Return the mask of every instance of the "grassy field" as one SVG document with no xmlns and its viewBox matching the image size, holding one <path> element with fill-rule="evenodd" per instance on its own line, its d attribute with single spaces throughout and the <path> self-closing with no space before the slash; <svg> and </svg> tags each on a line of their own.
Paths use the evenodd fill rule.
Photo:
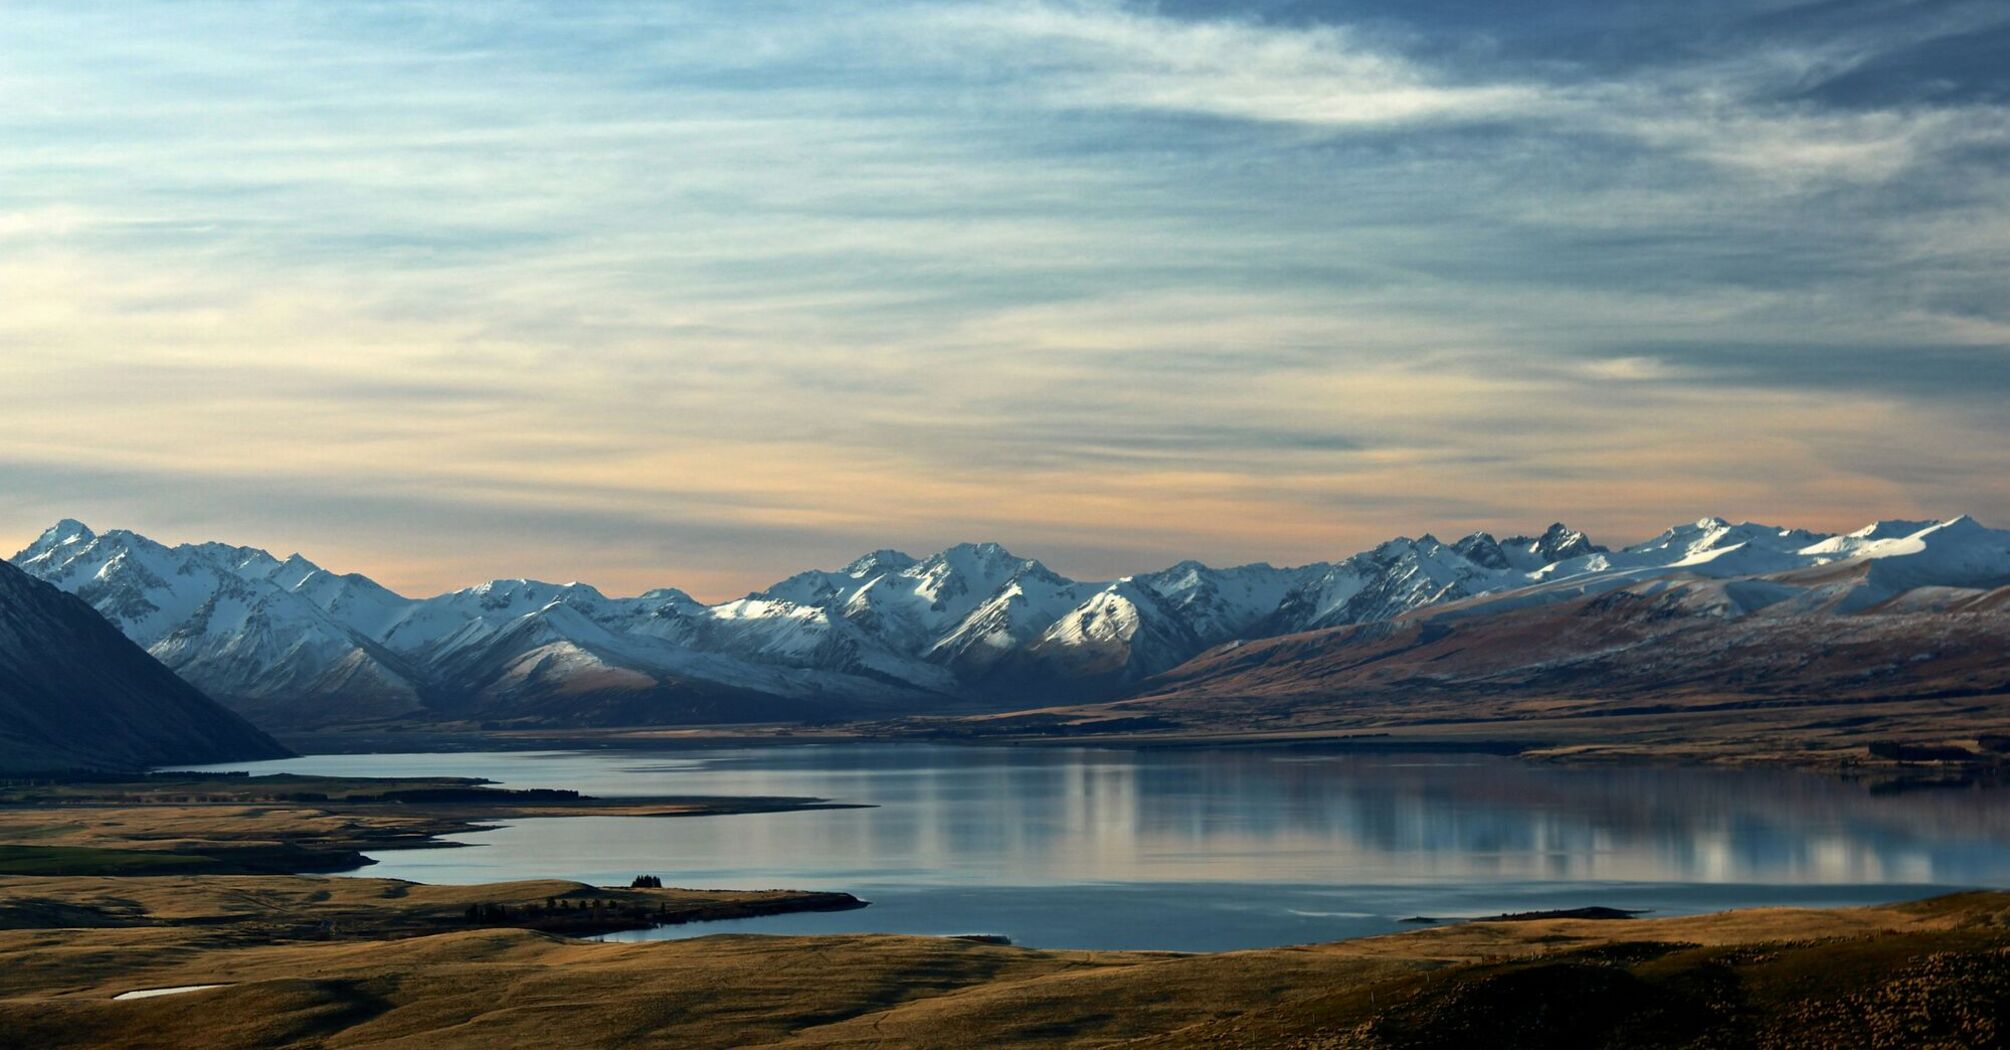
<svg viewBox="0 0 2010 1050">
<path fill-rule="evenodd" d="M 559 879 L 472 886 L 441 886 L 344 876 L 200 876 L 0 877 L 0 930 L 147 928 L 156 931 L 184 931 L 204 950 L 256 946 L 286 941 L 384 940 L 468 930 L 530 929 L 581 934 L 808 910 L 837 910 L 861 905 L 849 894 L 776 890 L 702 890 L 599 887 Z"/>
<path fill-rule="evenodd" d="M 633 798 L 602 800 L 566 792 L 498 790 L 468 780 L 158 775 L 131 779 L 75 782 L 0 781 L 0 875 L 280 874 L 349 871 L 365 865 L 365 850 L 439 847 L 441 837 L 480 829 L 506 819 L 579 815 L 686 817 L 827 807 L 823 800 L 787 798 Z"/>
<path fill-rule="evenodd" d="M 667 942 L 604 945 L 519 929 L 453 929 L 415 936 L 475 901 L 609 892 L 562 882 L 431 888 L 384 880 L 201 877 L 151 879 L 1 879 L 0 1028 L 15 1045 L 45 1047 L 789 1047 L 1146 1046 L 1175 1047 L 1890 1047 L 2003 1045 L 2010 999 L 2010 894 L 1971 894 L 1902 906 L 1828 911 L 1767 909 L 1688 918 L 1473 923 L 1320 946 L 1210 955 L 1042 951 L 933 938 L 718 936 Z M 157 999 L 113 1001 L 121 991 L 202 983 L 226 987 Z"/>
<path fill-rule="evenodd" d="M 81 874 L 142 875 L 217 873 L 224 869 L 215 859 L 197 854 L 167 851 L 94 848 L 90 847 L 0 844 L 0 875 L 77 875 Z"/>
</svg>

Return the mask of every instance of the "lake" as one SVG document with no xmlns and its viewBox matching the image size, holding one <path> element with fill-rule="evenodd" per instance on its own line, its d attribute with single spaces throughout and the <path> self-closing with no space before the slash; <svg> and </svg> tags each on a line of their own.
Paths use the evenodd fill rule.
<svg viewBox="0 0 2010 1050">
<path fill-rule="evenodd" d="M 1863 785 L 1804 773 L 1689 768 L 1559 767 L 1488 756 L 1395 756 L 1285 749 L 1160 750 L 843 744 L 702 750 L 324 755 L 204 768 L 374 776 L 457 775 L 489 778 L 508 788 L 572 787 L 592 795 L 810 795 L 874 808 L 687 818 L 590 817 L 531 819 L 454 839 L 470 848 L 381 852 L 360 874 L 448 884 L 558 876 L 612 886 L 649 872 L 673 887 L 843 889 L 873 902 L 869 909 L 667 928 L 631 936 L 677 938 L 724 932 L 1002 934 L 1021 944 L 1055 948 L 1217 950 L 1330 940 L 1409 928 L 1402 920 L 1597 905 L 1679 914 L 1758 905 L 1840 905 L 1916 898 L 1954 889 L 2010 886 L 2010 793 L 1966 788 L 1875 794 Z"/>
</svg>

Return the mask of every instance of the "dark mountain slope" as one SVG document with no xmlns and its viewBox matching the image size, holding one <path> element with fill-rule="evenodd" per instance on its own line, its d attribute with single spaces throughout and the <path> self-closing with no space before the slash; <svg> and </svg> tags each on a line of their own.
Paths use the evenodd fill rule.
<svg viewBox="0 0 2010 1050">
<path fill-rule="evenodd" d="M 287 750 L 180 679 L 120 632 L 83 601 L 0 562 L 0 772 L 31 772 L 88 769 L 138 769 L 153 765 L 285 757 Z"/>
</svg>

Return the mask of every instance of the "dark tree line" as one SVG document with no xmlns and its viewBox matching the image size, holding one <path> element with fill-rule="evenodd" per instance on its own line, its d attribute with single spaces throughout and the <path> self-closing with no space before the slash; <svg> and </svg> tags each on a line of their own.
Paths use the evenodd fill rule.
<svg viewBox="0 0 2010 1050">
<path fill-rule="evenodd" d="M 535 928 L 561 929 L 574 926 L 605 924 L 612 921 L 652 924 L 667 921 L 673 913 L 669 902 L 624 901 L 602 898 L 574 899 L 551 897 L 542 902 L 514 905 L 490 902 L 470 904 L 464 911 L 465 921 L 471 925 L 502 925 Z M 660 880 L 656 880 L 655 888 L 660 888 Z"/>
</svg>

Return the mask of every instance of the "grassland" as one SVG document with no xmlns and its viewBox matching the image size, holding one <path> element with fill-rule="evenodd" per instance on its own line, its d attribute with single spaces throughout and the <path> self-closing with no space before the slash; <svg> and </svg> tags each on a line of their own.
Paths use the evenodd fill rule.
<svg viewBox="0 0 2010 1050">
<path fill-rule="evenodd" d="M 296 776 L 156 775 L 148 777 L 80 781 L 0 780 L 0 874 L 47 875 L 281 874 L 345 871 L 365 865 L 364 850 L 443 847 L 442 837 L 485 828 L 507 819 L 580 815 L 682 817 L 833 807 L 822 799 L 685 797 L 598 799 L 566 791 L 507 791 L 462 778 L 369 779 Z"/>
<path fill-rule="evenodd" d="M 749 1047 L 983 1046 L 1332 1047 L 1886 1047 L 2003 1045 L 2010 995 L 2010 894 L 1971 894 L 1900 906 L 1832 911 L 1767 909 L 1688 918 L 1482 922 L 1320 946 L 1207 955 L 1045 951 L 922 937 L 718 937 L 630 944 L 592 943 L 521 929 L 394 930 L 408 920 L 445 924 L 474 899 L 608 892 L 561 882 L 431 888 L 383 880 L 208 876 L 191 878 L 0 879 L 0 926 L 0 1031 L 12 1045 L 47 1047 Z M 202 983 L 226 987 L 156 999 L 113 1001 L 121 991 Z"/>
</svg>

